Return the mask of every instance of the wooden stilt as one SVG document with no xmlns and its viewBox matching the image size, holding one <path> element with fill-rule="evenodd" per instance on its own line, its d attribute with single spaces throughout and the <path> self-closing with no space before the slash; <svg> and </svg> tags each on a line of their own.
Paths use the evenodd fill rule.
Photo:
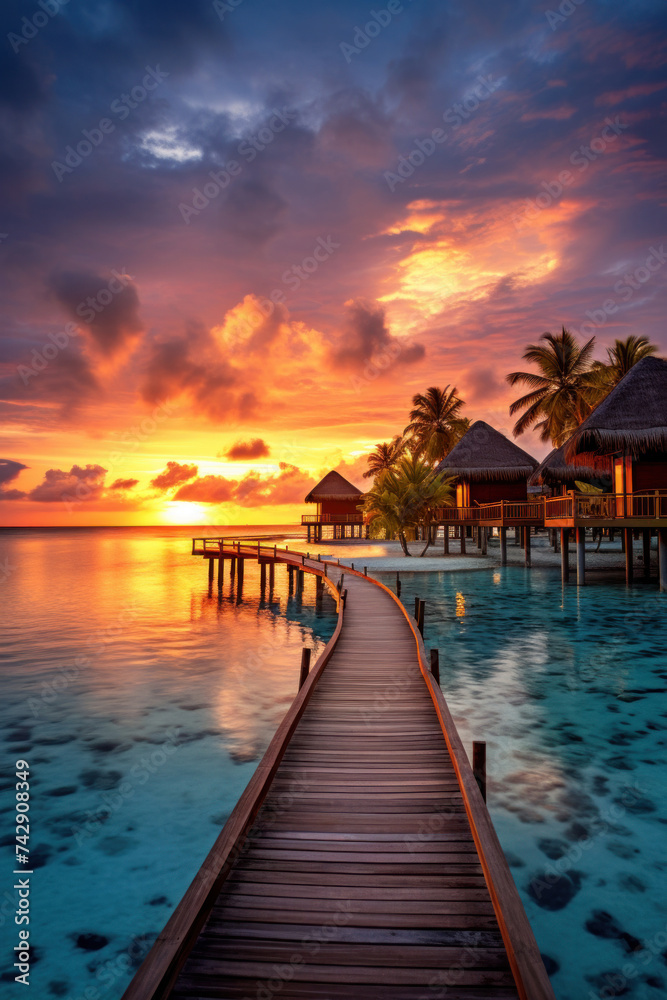
<svg viewBox="0 0 667 1000">
<path fill-rule="evenodd" d="M 236 557 L 232 557 L 230 567 L 230 578 L 233 583 L 236 573 L 236 567 L 237 561 Z"/>
<path fill-rule="evenodd" d="M 473 774 L 480 790 L 483 799 L 486 803 L 487 791 L 486 762 L 486 742 L 481 742 L 475 741 L 473 744 L 473 755 L 472 764 Z"/>
<path fill-rule="evenodd" d="M 527 568 L 531 568 L 531 529 L 527 526 L 524 530 L 524 541 L 525 561 L 525 565 Z"/>
<path fill-rule="evenodd" d="M 266 586 L 266 563 L 263 561 L 260 565 L 260 587 L 263 592 Z"/>
<path fill-rule="evenodd" d="M 440 684 L 439 652 L 438 649 L 430 649 L 430 664 L 431 672 L 437 684 Z"/>
<path fill-rule="evenodd" d="M 303 647 L 302 652 L 299 683 L 299 690 L 301 688 L 307 679 L 310 667 L 311 652 L 311 648 Z"/>
<path fill-rule="evenodd" d="M 424 630 L 425 601 L 420 600 L 419 603 L 418 622 L 418 626 L 420 633 L 423 638 Z"/>
<path fill-rule="evenodd" d="M 444 529 L 443 550 L 443 554 L 448 556 L 449 552 L 449 526 L 445 523 Z"/>
<path fill-rule="evenodd" d="M 567 583 L 569 579 L 569 529 L 567 528 L 560 529 L 561 539 L 561 575 L 563 584 Z"/>
<path fill-rule="evenodd" d="M 224 576 L 224 559 L 221 554 L 218 560 L 218 578 L 217 576 L 218 591 L 222 591 Z"/>
<path fill-rule="evenodd" d="M 460 536 L 461 546 L 460 548 L 462 556 L 466 554 L 466 543 L 465 530 L 464 526 L 460 526 Z"/>
<path fill-rule="evenodd" d="M 482 531 L 482 554 L 487 556 L 487 538 L 488 530 L 485 526 L 481 529 Z"/>
<path fill-rule="evenodd" d="M 517 526 L 514 530 L 514 542 L 515 546 L 519 546 L 521 543 L 521 529 Z"/>
<path fill-rule="evenodd" d="M 245 559 L 238 559 L 237 582 L 237 589 L 241 589 L 243 585 L 244 575 L 244 571 Z"/>
<path fill-rule="evenodd" d="M 499 529 L 500 533 L 500 547 L 501 565 L 503 566 L 507 565 L 507 530 L 504 526 Z"/>
<path fill-rule="evenodd" d="M 576 543 L 577 565 L 577 586 L 585 586 L 585 528 L 576 527 Z"/>
<path fill-rule="evenodd" d="M 209 587 L 212 586 L 213 581 L 214 577 L 214 561 L 211 557 L 208 560 L 208 579 Z"/>
<path fill-rule="evenodd" d="M 659 586 L 661 591 L 667 591 L 667 528 L 658 528 Z"/>
<path fill-rule="evenodd" d="M 650 564 L 651 556 L 651 529 L 643 529 L 643 573 L 645 578 L 649 578 L 651 570 Z"/>
<path fill-rule="evenodd" d="M 631 585 L 633 581 L 633 532 L 631 528 L 624 528 L 625 542 L 625 555 L 626 577 L 626 584 Z"/>
<path fill-rule="evenodd" d="M 482 549 L 482 528 L 478 525 L 476 532 L 476 539 L 477 549 L 480 550 Z"/>
<path fill-rule="evenodd" d="M 275 565 L 272 561 L 269 565 L 269 588 L 271 592 L 274 589 L 275 579 Z"/>
</svg>

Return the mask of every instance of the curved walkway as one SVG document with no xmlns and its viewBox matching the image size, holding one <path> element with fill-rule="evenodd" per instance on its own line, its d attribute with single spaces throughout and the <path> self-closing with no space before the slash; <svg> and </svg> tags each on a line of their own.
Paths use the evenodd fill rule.
<svg viewBox="0 0 667 1000">
<path fill-rule="evenodd" d="M 128 1000 L 168 997 L 178 1000 L 213 998 L 362 998 L 366 1000 L 485 1000 L 518 997 L 543 1000 L 554 998 L 526 918 L 441 693 L 425 669 L 423 644 L 410 617 L 387 588 L 346 569 L 338 630 L 295 701 L 303 703 L 267 771 L 245 830 L 227 839 L 239 849 L 208 859 L 208 874 L 221 863 L 225 871 L 208 890 L 204 908 L 181 902 L 181 955 L 170 976 L 150 975 L 160 960 L 160 940 L 125 995 Z M 307 571 L 323 574 L 323 563 L 276 551 L 273 559 L 298 563 Z M 178 909 L 165 929 L 163 944 L 177 937 Z M 329 563 L 329 585 L 333 589 L 341 570 Z M 237 557 L 250 556 L 250 547 L 237 550 Z"/>
</svg>

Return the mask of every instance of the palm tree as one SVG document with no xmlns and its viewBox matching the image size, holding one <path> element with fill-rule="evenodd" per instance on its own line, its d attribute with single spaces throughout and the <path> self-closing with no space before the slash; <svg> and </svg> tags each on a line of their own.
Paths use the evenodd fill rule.
<svg viewBox="0 0 667 1000">
<path fill-rule="evenodd" d="M 546 344 L 529 345 L 522 358 L 539 367 L 539 373 L 529 372 L 514 372 L 507 375 L 506 379 L 511 386 L 524 381 L 532 390 L 512 403 L 509 411 L 512 416 L 519 411 L 524 411 L 512 430 L 516 437 L 534 425 L 542 441 L 550 440 L 555 447 L 559 447 L 592 410 L 592 390 L 588 378 L 591 367 L 591 356 L 595 341 L 594 337 L 580 348 L 571 333 L 563 326 L 561 335 L 554 335 L 548 332 L 539 339 Z"/>
<path fill-rule="evenodd" d="M 395 464 L 402 455 L 405 449 L 405 441 L 397 434 L 389 443 L 385 442 L 375 445 L 375 451 L 368 456 L 368 470 L 363 473 L 364 478 L 376 477 L 380 472 L 394 468 Z"/>
<path fill-rule="evenodd" d="M 443 390 L 438 387 L 429 387 L 424 394 L 418 393 L 412 398 L 413 408 L 410 413 L 410 422 L 404 432 L 404 436 L 410 436 L 415 445 L 416 452 L 432 464 L 439 462 L 446 456 L 461 435 L 464 421 L 460 416 L 460 410 L 465 404 L 457 395 L 457 389 L 448 385 Z"/>
<path fill-rule="evenodd" d="M 454 494 L 451 477 L 435 475 L 429 463 L 422 459 L 411 457 L 402 457 L 394 468 L 382 471 L 376 478 L 370 491 L 364 495 L 362 508 L 369 517 L 370 523 L 383 528 L 392 535 L 397 535 L 405 556 L 411 556 L 407 545 L 406 530 L 422 525 L 430 529 L 432 518 L 436 509 L 453 504 Z M 425 553 L 430 543 L 430 530 L 427 530 L 427 543 L 420 555 Z"/>
<path fill-rule="evenodd" d="M 592 395 L 595 403 L 599 402 L 611 391 L 639 360 L 656 353 L 658 349 L 656 345 L 652 344 L 647 337 L 631 335 L 624 340 L 615 340 L 613 347 L 607 348 L 607 362 L 594 361 L 591 369 L 590 380 Z"/>
</svg>

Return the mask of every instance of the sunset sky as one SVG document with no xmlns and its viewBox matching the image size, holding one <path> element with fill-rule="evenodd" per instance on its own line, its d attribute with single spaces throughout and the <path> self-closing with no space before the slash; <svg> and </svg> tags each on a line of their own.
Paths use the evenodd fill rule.
<svg viewBox="0 0 667 1000">
<path fill-rule="evenodd" d="M 598 358 L 616 337 L 646 334 L 666 353 L 667 8 L 663 0 L 580 0 L 561 4 L 520 0 L 334 2 L 246 0 L 68 0 L 5 0 L 0 13 L 1 204 L 0 524 L 22 525 L 286 523 L 297 519 L 312 483 L 333 467 L 361 486 L 367 451 L 404 429 L 412 395 L 431 385 L 457 385 L 468 415 L 511 433 L 508 405 L 517 393 L 503 381 L 538 335 L 566 326 L 583 339 L 596 333 Z M 540 459 L 547 449 L 529 434 L 518 442 Z"/>
</svg>

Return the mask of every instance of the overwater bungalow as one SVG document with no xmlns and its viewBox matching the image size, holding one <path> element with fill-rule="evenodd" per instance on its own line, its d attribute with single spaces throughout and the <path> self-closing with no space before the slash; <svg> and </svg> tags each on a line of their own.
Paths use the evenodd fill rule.
<svg viewBox="0 0 667 1000">
<path fill-rule="evenodd" d="M 364 523 L 363 515 L 359 508 L 363 492 L 335 471 L 331 471 L 317 484 L 305 498 L 305 503 L 317 503 L 317 514 L 302 514 L 302 525 L 306 525 L 308 541 L 320 542 L 323 538 L 336 539 L 368 537 L 368 525 Z"/>
<path fill-rule="evenodd" d="M 633 532 L 644 529 L 644 568 L 648 576 L 651 532 L 657 530 L 659 539 L 661 589 L 667 589 L 667 360 L 648 356 L 636 364 L 581 425 L 565 446 L 565 460 L 575 465 L 607 464 L 612 470 L 614 492 L 595 496 L 569 491 L 566 496 L 545 501 L 545 525 L 563 530 L 576 529 L 579 544 L 586 527 L 617 527 L 625 530 L 626 578 L 630 583 L 633 573 L 632 548 Z M 578 547 L 578 570 L 583 579 L 583 542 Z"/>
<path fill-rule="evenodd" d="M 501 543 L 501 563 L 506 563 L 506 528 L 513 525 L 526 550 L 526 563 L 530 565 L 530 526 L 542 524 L 543 505 L 541 499 L 528 498 L 528 480 L 539 464 L 534 458 L 484 421 L 475 422 L 452 450 L 438 466 L 437 471 L 456 478 L 456 506 L 439 512 L 437 520 L 445 526 L 445 551 L 448 551 L 448 529 L 453 523 L 461 526 L 461 551 L 465 553 L 465 534 L 470 535 L 472 527 L 477 527 L 477 544 L 485 553 L 487 529 L 499 528 Z"/>
<path fill-rule="evenodd" d="M 609 459 L 597 458 L 594 464 L 575 464 L 566 458 L 566 451 L 570 442 L 567 442 L 559 448 L 554 448 L 540 464 L 528 480 L 529 487 L 541 487 L 555 495 L 565 495 L 568 491 L 575 490 L 577 482 L 587 483 L 607 491 L 611 490 L 611 463 Z"/>
<path fill-rule="evenodd" d="M 456 505 L 459 509 L 504 501 L 525 502 L 528 497 L 528 480 L 539 464 L 534 458 L 484 421 L 479 420 L 474 423 L 438 467 L 437 471 L 456 477 L 457 500 Z"/>
</svg>

